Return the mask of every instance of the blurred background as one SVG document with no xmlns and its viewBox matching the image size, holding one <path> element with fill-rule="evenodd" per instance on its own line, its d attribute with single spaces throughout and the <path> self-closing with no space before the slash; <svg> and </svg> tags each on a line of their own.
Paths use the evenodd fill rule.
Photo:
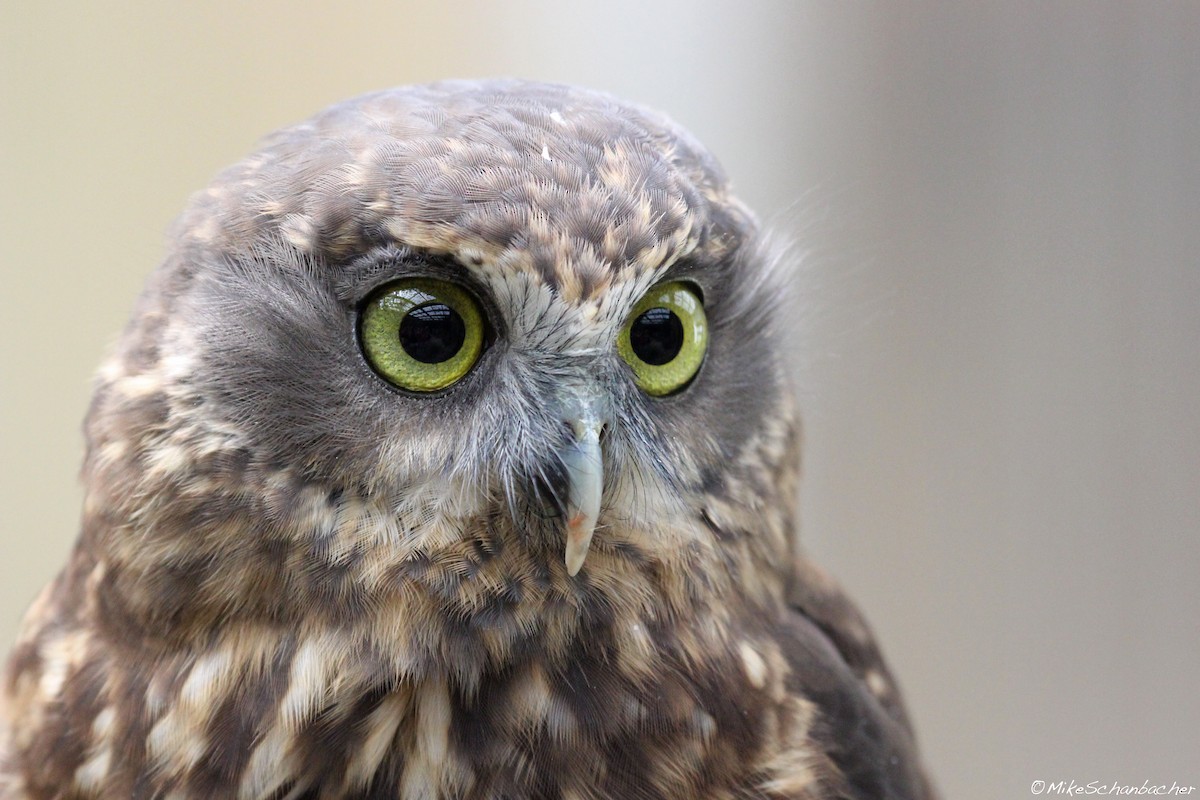
<svg viewBox="0 0 1200 800">
<path fill-rule="evenodd" d="M 81 494 L 76 479 L 91 372 L 121 327 L 145 276 L 162 256 L 164 230 L 190 194 L 251 149 L 259 136 L 350 95 L 388 86 L 451 77 L 516 76 L 590 85 L 665 110 L 716 151 L 745 199 L 803 255 L 804 295 L 794 328 L 807 426 L 804 539 L 866 609 L 906 690 L 929 764 L 948 798 L 1024 797 L 1034 780 L 1200 783 L 1200 4 L 1133 2 L 902 3 L 750 2 L 511 2 L 306 4 L 221 2 L 200 4 L 112 3 L 3 4 L 0 10 L 0 227 L 3 473 L 0 566 L 0 650 L 6 649 L 25 606 L 63 560 L 76 531 Z"/>
</svg>

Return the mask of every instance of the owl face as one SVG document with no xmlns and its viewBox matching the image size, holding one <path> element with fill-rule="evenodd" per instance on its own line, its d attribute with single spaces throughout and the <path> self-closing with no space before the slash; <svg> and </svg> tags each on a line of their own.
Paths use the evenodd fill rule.
<svg viewBox="0 0 1200 800">
<path fill-rule="evenodd" d="M 146 414 L 122 387 L 137 386 L 170 417 L 174 449 L 152 457 L 185 473 L 175 492 L 241 468 L 339 496 L 366 499 L 410 522 L 387 531 L 412 545 L 462 536 L 463 520 L 504 518 L 539 557 L 553 558 L 573 575 L 583 567 L 593 535 L 603 547 L 609 530 L 643 530 L 647 552 L 688 546 L 698 533 L 670 521 L 697 517 L 703 499 L 756 434 L 782 390 L 770 323 L 777 298 L 748 213 L 732 196 L 714 161 L 683 132 L 658 116 L 576 88 L 509 83 L 444 85 L 399 90 L 350 101 L 279 135 L 196 197 L 178 225 L 178 245 L 151 285 L 111 373 L 120 404 L 98 401 L 98 416 L 118 419 L 109 429 L 144 426 Z"/>
</svg>

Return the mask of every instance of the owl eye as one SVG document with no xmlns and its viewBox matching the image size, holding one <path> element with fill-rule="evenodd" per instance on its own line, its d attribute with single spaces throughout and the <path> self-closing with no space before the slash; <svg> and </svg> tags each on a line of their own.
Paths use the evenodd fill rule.
<svg viewBox="0 0 1200 800">
<path fill-rule="evenodd" d="M 377 373 L 400 388 L 415 392 L 434 392 L 454 384 L 468 373 L 482 352 L 485 326 L 478 302 L 464 289 L 452 283 L 428 278 L 410 278 L 386 285 L 370 296 L 360 313 L 359 331 L 362 350 L 368 362 Z"/>
<path fill-rule="evenodd" d="M 636 304 L 618 339 L 618 352 L 633 371 L 638 386 L 651 396 L 665 396 L 681 390 L 691 381 L 701 366 L 707 348 L 707 322 L 701 299 L 693 288 L 683 282 L 668 282 L 653 288 Z"/>
</svg>

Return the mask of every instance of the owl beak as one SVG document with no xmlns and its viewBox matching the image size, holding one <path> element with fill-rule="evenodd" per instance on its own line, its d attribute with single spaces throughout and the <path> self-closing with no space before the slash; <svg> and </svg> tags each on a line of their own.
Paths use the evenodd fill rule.
<svg viewBox="0 0 1200 800">
<path fill-rule="evenodd" d="M 599 513 L 602 496 L 604 472 L 603 457 L 600 445 L 600 435 L 605 426 L 605 422 L 596 404 L 584 402 L 568 422 L 573 433 L 573 440 L 559 453 L 566 472 L 568 487 L 566 507 L 566 533 L 565 562 L 568 574 L 574 576 L 580 571 L 586 558 Z"/>
</svg>

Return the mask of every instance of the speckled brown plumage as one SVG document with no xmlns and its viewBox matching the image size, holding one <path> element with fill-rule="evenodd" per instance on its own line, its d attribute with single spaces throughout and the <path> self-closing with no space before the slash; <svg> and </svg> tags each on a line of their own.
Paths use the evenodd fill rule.
<svg viewBox="0 0 1200 800">
<path fill-rule="evenodd" d="M 839 589 L 795 550 L 799 428 L 774 329 L 781 274 L 711 155 L 666 119 L 599 94 L 540 84 L 494 81 L 405 88 L 354 99 L 279 133 L 193 198 L 113 357 L 101 370 L 88 420 L 82 535 L 66 568 L 32 606 L 3 678 L 4 716 L 0 736 L 0 798 L 760 798 L 930 798 L 898 692 L 862 620 Z M 363 363 L 354 331 L 358 306 L 381 283 L 412 273 L 451 279 L 475 291 L 493 326 L 491 343 L 469 375 L 444 394 L 417 398 L 391 389 Z M 614 352 L 615 332 L 651 285 L 682 277 L 702 290 L 712 336 L 702 370 L 684 392 L 660 399 L 640 393 Z M 610 401 L 614 420 L 602 441 L 605 475 L 599 523 L 584 568 L 572 577 L 565 566 L 555 457 L 566 435 L 558 404 L 566 387 L 586 385 Z"/>
</svg>

